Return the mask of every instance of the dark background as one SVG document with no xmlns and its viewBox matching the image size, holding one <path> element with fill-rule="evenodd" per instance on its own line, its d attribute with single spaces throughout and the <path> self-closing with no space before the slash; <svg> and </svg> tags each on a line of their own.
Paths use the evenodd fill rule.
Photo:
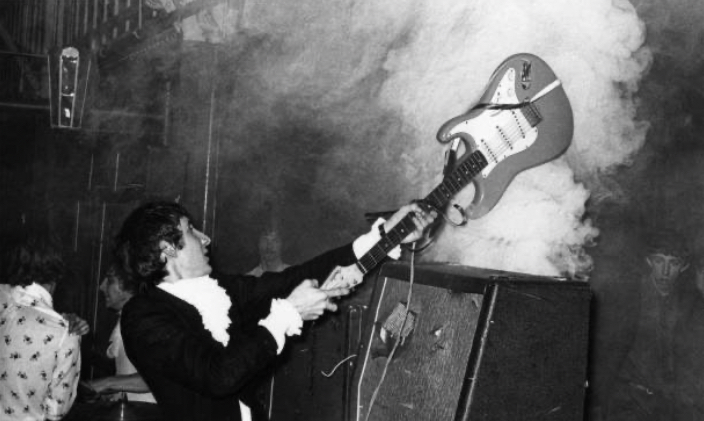
<svg viewBox="0 0 704 421">
<path fill-rule="evenodd" d="M 608 2 L 464 2 L 448 1 L 367 3 L 338 1 L 321 6 L 316 2 L 192 2 L 199 8 L 145 10 L 140 37 L 133 36 L 136 14 L 124 1 L 96 3 L 112 12 L 116 4 L 124 10 L 97 25 L 76 18 L 97 13 L 80 2 L 0 1 L 2 88 L 0 108 L 0 232 L 3 247 L 26 227 L 46 223 L 63 238 L 73 274 L 56 305 L 83 315 L 96 328 L 88 346 L 99 348 L 115 317 L 103 309 L 97 286 L 109 258 L 110 239 L 126 214 L 140 202 L 153 198 L 181 201 L 192 211 L 202 229 L 212 237 L 212 260 L 223 271 L 247 271 L 259 264 L 258 239 L 266 231 L 275 231 L 281 240 L 283 261 L 293 263 L 347 241 L 366 229 L 363 212 L 392 209 L 428 193 L 439 181 L 444 149 L 433 137 L 442 123 L 469 108 L 479 97 L 494 68 L 511 53 L 530 52 L 545 58 L 562 80 L 576 117 L 573 144 L 563 158 L 519 175 L 494 212 L 462 229 L 446 229 L 423 259 L 579 279 L 589 282 L 594 292 L 592 370 L 593 403 L 607 395 L 632 333 L 634 295 L 643 266 L 643 238 L 652 230 L 666 226 L 680 231 L 697 255 L 702 245 L 702 89 L 701 20 L 704 6 L 694 1 L 641 0 Z M 46 55 L 54 45 L 80 44 L 95 64 L 88 85 L 83 126 L 74 130 L 51 128 Z M 700 355 L 696 324 L 691 330 L 692 370 L 696 374 Z M 681 277 L 682 289 L 697 297 L 690 270 Z M 473 197 L 469 187 L 457 200 L 464 205 Z"/>
</svg>

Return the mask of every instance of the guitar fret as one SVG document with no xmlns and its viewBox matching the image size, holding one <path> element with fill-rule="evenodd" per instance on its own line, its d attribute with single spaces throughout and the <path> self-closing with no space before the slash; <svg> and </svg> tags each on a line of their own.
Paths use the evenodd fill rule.
<svg viewBox="0 0 704 421">
<path fill-rule="evenodd" d="M 481 151 L 475 151 L 437 186 L 424 200 L 438 210 L 442 210 L 451 198 L 475 177 L 488 164 Z M 407 215 L 386 234 L 374 247 L 358 260 L 357 264 L 361 271 L 365 274 L 375 267 L 379 262 L 383 261 L 389 251 L 401 243 L 416 227 L 411 216 Z"/>
<path fill-rule="evenodd" d="M 449 198 L 453 195 L 452 191 L 449 190 L 445 184 L 441 184 L 439 187 L 439 191 L 442 193 L 445 198 Z"/>
<path fill-rule="evenodd" d="M 445 202 L 442 198 L 443 197 L 435 197 L 437 196 L 437 192 L 435 190 L 429 194 L 426 198 L 425 200 L 430 203 L 430 205 L 436 209 L 440 209 L 444 206 Z"/>
<path fill-rule="evenodd" d="M 450 186 L 452 190 L 455 195 L 463 186 L 460 184 L 455 184 L 455 180 L 452 176 L 447 176 L 443 182 L 443 184 L 446 184 Z"/>
</svg>

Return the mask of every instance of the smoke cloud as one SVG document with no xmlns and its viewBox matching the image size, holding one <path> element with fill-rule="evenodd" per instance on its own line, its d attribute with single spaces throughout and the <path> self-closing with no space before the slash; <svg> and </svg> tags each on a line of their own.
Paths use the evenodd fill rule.
<svg viewBox="0 0 704 421">
<path fill-rule="evenodd" d="M 574 111 L 575 129 L 572 146 L 563 157 L 517 175 L 493 212 L 460 228 L 445 228 L 424 259 L 546 275 L 586 276 L 593 264 L 585 249 L 599 233 L 584 212 L 592 189 L 602 198 L 619 194 L 600 180 L 620 165 L 628 164 L 643 144 L 648 126 L 637 119 L 634 95 L 652 60 L 648 49 L 643 47 L 646 30 L 628 1 L 535 1 L 459 2 L 451 0 L 400 0 L 392 2 L 348 1 L 301 1 L 294 3 L 272 0 L 246 3 L 237 18 L 237 31 L 230 50 L 237 69 L 225 76 L 235 80 L 228 118 L 237 117 L 222 152 L 235 162 L 246 155 L 267 166 L 245 165 L 238 177 L 239 183 L 259 183 L 261 194 L 240 205 L 254 213 L 264 202 L 275 201 L 284 212 L 273 218 L 297 220 L 316 239 L 330 228 L 343 226 L 342 239 L 363 229 L 362 212 L 391 209 L 426 195 L 440 182 L 445 147 L 435 140 L 436 132 L 445 121 L 468 110 L 479 99 L 494 69 L 509 55 L 526 52 L 538 55 L 550 65 L 561 80 Z M 473 188 L 469 185 L 454 200 L 465 207 L 472 199 Z M 290 229 L 284 243 L 297 233 Z M 243 137 L 255 142 L 238 142 Z"/>
</svg>

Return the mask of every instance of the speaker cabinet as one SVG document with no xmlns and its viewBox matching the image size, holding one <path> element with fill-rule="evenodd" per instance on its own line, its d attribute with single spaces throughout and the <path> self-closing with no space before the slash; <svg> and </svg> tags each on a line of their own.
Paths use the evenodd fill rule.
<svg viewBox="0 0 704 421">
<path fill-rule="evenodd" d="M 591 293 L 587 283 L 451 265 L 418 265 L 413 270 L 407 263 L 395 262 L 383 266 L 377 277 L 369 305 L 365 313 L 362 336 L 349 389 L 350 393 L 348 419 L 355 421 L 380 421 L 411 420 L 415 421 L 582 420 L 587 379 L 588 327 Z"/>
</svg>

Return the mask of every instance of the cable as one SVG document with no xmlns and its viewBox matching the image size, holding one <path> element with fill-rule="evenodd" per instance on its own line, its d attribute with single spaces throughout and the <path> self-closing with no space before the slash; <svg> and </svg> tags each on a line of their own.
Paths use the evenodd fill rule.
<svg viewBox="0 0 704 421">
<path fill-rule="evenodd" d="M 406 310 L 403 322 L 397 339 L 388 357 L 383 370 L 377 386 L 372 394 L 365 419 L 365 421 L 369 421 L 369 418 L 380 389 L 384 381 L 389 367 L 395 353 L 401 341 L 401 336 L 405 329 L 409 314 L 412 295 L 415 272 L 415 241 L 411 250 L 409 285 L 406 304 Z"/>
</svg>

